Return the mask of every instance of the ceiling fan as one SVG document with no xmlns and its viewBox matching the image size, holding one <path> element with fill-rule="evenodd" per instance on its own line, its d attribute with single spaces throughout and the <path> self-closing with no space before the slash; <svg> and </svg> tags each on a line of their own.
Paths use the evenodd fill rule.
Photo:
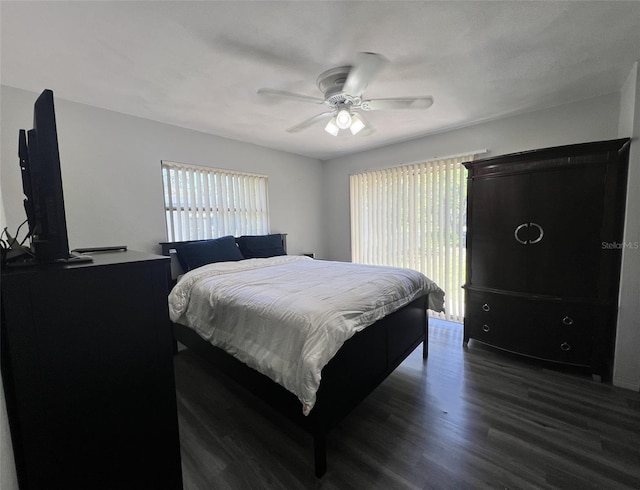
<svg viewBox="0 0 640 490">
<path fill-rule="evenodd" d="M 322 120 L 330 119 L 325 128 L 327 133 L 337 136 L 341 129 L 349 129 L 354 136 L 364 129 L 369 133 L 373 131 L 372 126 L 365 119 L 360 111 L 372 111 L 394 109 L 428 109 L 433 103 L 432 96 L 391 98 L 364 100 L 363 93 L 370 82 L 389 61 L 383 56 L 375 53 L 359 53 L 355 65 L 333 68 L 321 73 L 317 80 L 318 89 L 324 94 L 324 98 L 315 97 L 269 88 L 262 88 L 258 90 L 258 94 L 292 99 L 326 105 L 330 109 L 287 129 L 291 133 L 298 132 Z"/>
</svg>

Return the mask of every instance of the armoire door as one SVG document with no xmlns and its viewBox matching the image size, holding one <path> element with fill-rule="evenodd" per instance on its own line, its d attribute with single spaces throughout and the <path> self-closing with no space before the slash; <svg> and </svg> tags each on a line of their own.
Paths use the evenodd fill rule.
<svg viewBox="0 0 640 490">
<path fill-rule="evenodd" d="M 519 239 L 528 240 L 529 230 L 525 227 L 517 228 L 523 223 L 528 223 L 529 195 L 530 174 L 516 174 L 496 177 L 476 179 L 473 184 L 470 207 L 473 216 L 468 216 L 470 238 L 472 242 L 471 252 L 471 269 L 468 273 L 468 285 L 504 290 L 522 291 L 526 286 L 527 268 L 526 251 L 516 239 L 516 232 Z"/>
<path fill-rule="evenodd" d="M 536 235 L 531 238 L 531 243 L 522 246 L 528 253 L 528 276 L 527 293 L 553 295 L 561 297 L 597 297 L 599 263 L 602 250 L 601 237 L 606 169 L 603 165 L 543 171 L 531 174 L 531 203 L 529 219 L 531 232 Z"/>
</svg>

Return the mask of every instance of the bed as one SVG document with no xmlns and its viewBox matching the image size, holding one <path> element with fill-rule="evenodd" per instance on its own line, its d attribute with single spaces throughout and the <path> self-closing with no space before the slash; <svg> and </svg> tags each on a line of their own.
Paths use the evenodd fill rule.
<svg viewBox="0 0 640 490">
<path fill-rule="evenodd" d="M 286 234 L 272 234 L 262 236 L 227 237 L 211 240 L 161 243 L 163 255 L 177 256 L 179 266 L 171 273 L 180 275 L 179 281 L 169 277 L 171 288 L 169 303 L 175 339 L 212 363 L 226 374 L 305 429 L 312 435 L 314 443 L 314 467 L 316 476 L 321 477 L 327 470 L 326 435 L 394 370 L 412 352 L 421 344 L 423 359 L 428 356 L 428 332 L 427 307 L 442 312 L 445 293 L 432 281 L 415 271 L 315 260 L 308 257 L 286 255 Z M 386 280 L 400 282 L 398 293 Z M 375 293 L 382 287 L 384 294 Z"/>
</svg>

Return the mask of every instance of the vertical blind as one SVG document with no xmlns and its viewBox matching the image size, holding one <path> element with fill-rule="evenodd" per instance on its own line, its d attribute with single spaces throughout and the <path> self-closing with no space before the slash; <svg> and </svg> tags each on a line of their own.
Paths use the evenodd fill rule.
<svg viewBox="0 0 640 490">
<path fill-rule="evenodd" d="M 352 261 L 360 263 L 411 268 L 421 272 L 434 281 L 445 291 L 446 310 L 444 314 L 429 313 L 449 321 L 462 322 L 464 315 L 464 297 L 462 288 L 465 278 L 466 182 L 465 168 L 460 163 L 474 159 L 474 154 L 366 172 L 350 176 L 351 233 Z"/>
<path fill-rule="evenodd" d="M 266 176 L 163 161 L 161 165 L 162 171 L 168 237 L 169 241 L 205 239 L 229 235 L 269 234 L 269 221 L 267 187 L 268 181 Z"/>
</svg>

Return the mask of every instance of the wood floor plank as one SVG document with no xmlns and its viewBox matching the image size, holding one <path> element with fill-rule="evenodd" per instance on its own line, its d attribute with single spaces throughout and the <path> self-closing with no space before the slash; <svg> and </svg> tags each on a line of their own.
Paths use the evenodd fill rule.
<svg viewBox="0 0 640 490">
<path fill-rule="evenodd" d="M 321 480 L 313 475 L 313 445 L 310 436 L 186 349 L 174 357 L 185 490 L 236 489 L 478 489 L 611 489 L 640 488 L 640 394 L 600 383 L 579 372 L 552 368 L 473 343 L 463 348 L 461 328 L 431 325 L 429 358 L 424 362 L 419 348 L 389 378 L 328 435 L 328 471 Z"/>
</svg>

